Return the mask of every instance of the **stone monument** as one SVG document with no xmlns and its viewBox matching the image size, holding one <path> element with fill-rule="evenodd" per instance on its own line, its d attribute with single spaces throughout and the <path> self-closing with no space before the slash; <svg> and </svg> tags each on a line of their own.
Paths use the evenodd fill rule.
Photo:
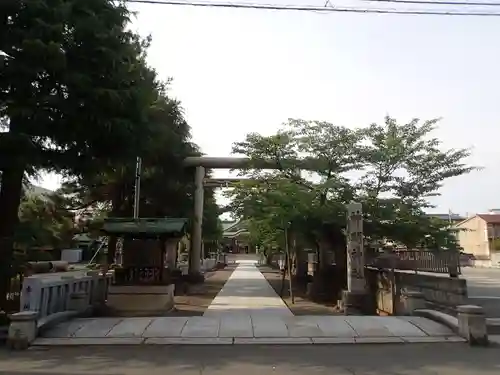
<svg viewBox="0 0 500 375">
<path fill-rule="evenodd" d="M 363 310 L 365 303 L 367 293 L 364 268 L 365 264 L 363 237 L 363 216 L 361 203 L 351 201 L 347 206 L 347 226 L 346 230 L 347 242 L 347 290 L 344 290 L 342 296 L 342 302 L 345 314 L 355 313 Z"/>
</svg>

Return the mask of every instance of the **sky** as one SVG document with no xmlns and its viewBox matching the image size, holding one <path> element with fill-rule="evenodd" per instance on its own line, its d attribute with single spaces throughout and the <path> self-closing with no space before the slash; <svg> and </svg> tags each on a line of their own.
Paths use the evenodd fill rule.
<svg viewBox="0 0 500 375">
<path fill-rule="evenodd" d="M 435 135 L 441 139 L 445 148 L 473 148 L 469 164 L 484 167 L 481 171 L 447 181 L 441 191 L 442 195 L 431 201 L 437 206 L 434 212 L 471 214 L 499 207 L 500 177 L 499 127 L 500 105 L 496 105 L 500 86 L 500 45 L 500 19 L 496 17 L 459 17 L 300 12 L 288 12 L 134 4 L 129 7 L 137 12 L 131 27 L 144 36 L 151 34 L 152 40 L 148 60 L 162 78 L 173 78 L 171 94 L 181 101 L 195 141 L 206 155 L 213 156 L 230 156 L 232 143 L 243 139 L 248 132 L 270 134 L 289 118 L 320 120 L 351 127 L 359 127 L 382 121 L 385 115 L 394 116 L 400 123 L 416 117 L 422 119 L 443 118 Z M 323 6 L 325 0 L 275 0 L 274 4 L 306 4 Z M 45 175 L 42 185 L 48 188 L 57 188 L 61 180 L 55 175 Z M 344 0 L 336 5 L 382 7 L 360 0 Z M 412 9 L 416 6 L 388 4 L 386 8 Z M 215 177 L 228 177 L 228 170 L 215 171 Z"/>
</svg>

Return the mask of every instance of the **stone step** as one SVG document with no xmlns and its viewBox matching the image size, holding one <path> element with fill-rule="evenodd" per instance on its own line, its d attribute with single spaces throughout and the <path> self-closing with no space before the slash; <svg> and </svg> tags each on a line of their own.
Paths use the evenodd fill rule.
<svg viewBox="0 0 500 375">
<path fill-rule="evenodd" d="M 487 331 L 489 335 L 500 335 L 500 318 L 488 318 L 487 321 Z"/>
<path fill-rule="evenodd" d="M 392 337 L 376 337 L 371 336 L 367 337 L 261 337 L 257 338 L 253 337 L 215 337 L 211 338 L 207 337 L 157 337 L 148 338 L 138 337 L 127 337 L 77 338 L 72 337 L 62 338 L 46 338 L 42 337 L 35 340 L 33 345 L 42 347 L 55 346 L 103 346 L 110 345 L 114 346 L 129 345 L 240 345 L 324 345 L 367 344 L 401 344 L 403 343 L 412 344 L 462 343 L 466 340 L 456 336 L 430 336 L 416 337 L 412 336 Z"/>
</svg>

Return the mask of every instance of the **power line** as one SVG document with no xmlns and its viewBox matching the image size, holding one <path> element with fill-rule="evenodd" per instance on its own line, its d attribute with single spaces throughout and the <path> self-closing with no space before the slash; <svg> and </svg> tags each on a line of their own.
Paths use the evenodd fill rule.
<svg viewBox="0 0 500 375">
<path fill-rule="evenodd" d="M 406 4 L 411 4 L 434 5 L 443 5 L 466 6 L 476 6 L 495 7 L 500 7 L 500 2 L 463 2 L 441 1 L 431 1 L 425 0 L 421 1 L 417 0 L 360 0 L 366 2 L 381 2 L 397 4 L 397 3 Z"/>
<path fill-rule="evenodd" d="M 256 4 L 220 2 L 200 2 L 190 1 L 168 0 L 123 0 L 128 3 L 135 3 L 157 5 L 185 6 L 196 7 L 219 8 L 251 9 L 258 10 L 289 11 L 306 11 L 320 13 L 363 13 L 413 15 L 428 15 L 451 16 L 492 16 L 490 17 L 500 16 L 500 13 L 484 12 L 470 12 L 448 11 L 420 10 L 406 10 L 388 9 L 366 8 L 342 7 L 323 7 L 303 5 L 296 6 L 292 5 Z M 400 1 L 393 0 L 395 3 Z"/>
</svg>

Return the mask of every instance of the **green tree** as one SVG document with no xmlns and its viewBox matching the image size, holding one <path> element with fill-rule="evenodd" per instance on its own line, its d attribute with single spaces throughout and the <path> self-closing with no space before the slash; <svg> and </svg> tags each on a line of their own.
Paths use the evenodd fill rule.
<svg viewBox="0 0 500 375">
<path fill-rule="evenodd" d="M 191 142 L 190 128 L 185 120 L 180 103 L 169 98 L 166 90 L 161 90 L 156 100 L 151 107 L 147 116 L 151 134 L 143 144 L 140 150 L 136 150 L 142 160 L 140 200 L 139 212 L 141 217 L 183 217 L 192 218 L 194 201 L 193 203 L 194 182 L 193 171 L 185 169 L 182 164 L 184 157 L 200 155 L 196 145 Z M 100 205 L 107 208 L 108 215 L 114 217 L 132 217 L 133 211 L 135 184 L 135 159 L 107 165 L 98 162 L 85 173 L 70 178 L 65 184 L 66 193 L 73 197 L 73 207 L 78 208 L 93 207 Z M 215 243 L 220 239 L 222 233 L 218 218 L 219 214 L 212 189 L 206 189 L 203 231 L 206 240 Z M 114 256 L 115 238 L 111 238 L 108 248 L 109 261 L 111 262 Z"/>
<path fill-rule="evenodd" d="M 363 203 L 367 216 L 365 221 L 368 235 L 374 240 L 389 239 L 411 248 L 420 244 L 426 236 L 448 237 L 439 242 L 452 241 L 454 236 L 445 222 L 437 221 L 425 214 L 425 210 L 432 207 L 428 199 L 440 195 L 439 190 L 446 179 L 469 173 L 477 168 L 465 164 L 465 160 L 471 153 L 466 149 L 444 149 L 440 140 L 431 135 L 438 122 L 437 119 L 421 122 L 416 118 L 405 124 L 398 124 L 394 118 L 386 117 L 383 125 L 373 124 L 363 130 L 366 141 L 363 153 L 364 173 L 357 188 L 360 199 Z"/>
<path fill-rule="evenodd" d="M 344 229 L 346 225 L 346 206 L 352 199 L 363 203 L 366 242 L 372 245 L 389 241 L 412 247 L 425 244 L 440 247 L 453 242 L 454 235 L 444 223 L 435 221 L 425 213 L 425 209 L 431 207 L 428 198 L 439 194 L 439 189 L 446 179 L 468 173 L 474 169 L 463 162 L 470 152 L 464 149 L 444 150 L 439 140 L 430 136 L 437 120 L 420 123 L 417 119 L 405 124 L 399 124 L 388 116 L 382 125 L 373 124 L 366 128 L 352 130 L 324 122 L 312 122 L 300 120 L 289 120 L 279 132 L 267 137 L 256 134 L 249 134 L 244 141 L 235 144 L 233 151 L 251 158 L 248 168 L 242 171 L 255 179 L 253 183 L 243 184 L 227 194 L 233 200 L 232 209 L 236 215 L 253 223 L 253 230 L 261 232 L 255 236 L 264 241 L 279 237 L 280 225 L 272 219 L 279 217 L 289 221 L 296 234 L 306 246 L 314 244 L 320 256 L 320 264 L 328 266 L 328 252 L 334 250 L 337 271 L 343 275 L 338 281 L 345 284 L 346 242 Z M 260 171 L 263 161 L 270 162 L 277 169 L 272 172 Z"/>
<path fill-rule="evenodd" d="M 235 143 L 233 152 L 246 155 L 257 163 L 263 159 L 272 161 L 277 168 L 273 173 L 266 175 L 267 179 L 278 178 L 284 179 L 276 193 L 280 194 L 286 184 L 290 185 L 287 189 L 295 191 L 294 197 L 300 197 L 287 205 L 300 207 L 300 215 L 296 214 L 295 225 L 304 228 L 302 236 L 317 249 L 321 265 L 328 265 L 328 253 L 332 248 L 336 251 L 337 263 L 345 264 L 345 241 L 341 231 L 345 224 L 345 212 L 344 205 L 352 199 L 354 191 L 345 174 L 361 167 L 359 156 L 361 152 L 360 143 L 363 133 L 321 122 L 314 122 L 290 119 L 276 135 L 265 137 L 255 134 L 249 134 L 244 142 Z M 265 173 L 252 168 L 252 175 L 258 177 Z M 308 173 L 303 172 L 304 165 L 308 168 Z M 283 194 L 285 200 L 290 194 Z"/>
<path fill-rule="evenodd" d="M 37 248 L 41 247 L 60 248 L 64 246 L 69 246 L 74 232 L 74 217 L 73 213 L 58 205 L 56 200 L 51 197 L 29 196 L 25 196 L 22 201 L 20 208 L 19 218 L 20 222 L 15 233 L 15 239 L 16 247 L 23 249 Z"/>
<path fill-rule="evenodd" d="M 43 168 L 84 174 L 98 159 L 107 166 L 113 160 L 132 158 L 126 151 L 136 149 L 148 133 L 144 119 L 156 93 L 154 72 L 145 66 L 143 53 L 145 42 L 126 28 L 129 18 L 129 11 L 121 4 L 108 0 L 22 0 L 2 2 L 0 16 L 0 49 L 9 55 L 0 70 L 0 117 L 4 132 L 0 134 L 0 168 L 3 172 L 0 196 L 0 304 L 2 307 L 8 287 L 14 233 L 18 223 L 18 215 L 24 173 Z"/>
</svg>

